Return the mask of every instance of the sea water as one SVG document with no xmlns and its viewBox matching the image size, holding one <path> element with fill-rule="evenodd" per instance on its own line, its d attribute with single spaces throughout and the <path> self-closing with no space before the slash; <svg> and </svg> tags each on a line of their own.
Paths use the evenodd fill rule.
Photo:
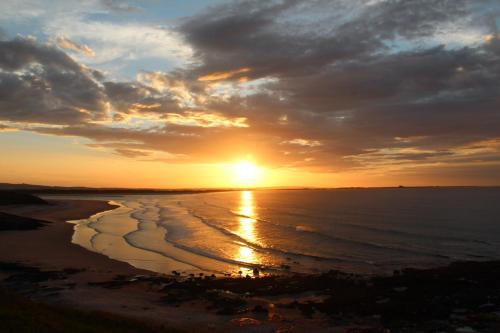
<svg viewBox="0 0 500 333">
<path fill-rule="evenodd" d="M 189 273 L 242 274 L 253 274 L 254 268 L 269 273 L 291 272 L 312 273 L 336 269 L 354 273 L 384 274 L 400 268 L 438 266 L 459 260 L 481 260 L 500 259 L 500 188 L 395 188 L 387 189 L 281 190 L 237 191 L 174 195 L 133 195 L 105 197 L 99 199 L 111 200 L 121 207 L 75 222 L 75 230 L 72 241 L 88 249 L 151 271 L 166 273 L 174 271 Z"/>
</svg>

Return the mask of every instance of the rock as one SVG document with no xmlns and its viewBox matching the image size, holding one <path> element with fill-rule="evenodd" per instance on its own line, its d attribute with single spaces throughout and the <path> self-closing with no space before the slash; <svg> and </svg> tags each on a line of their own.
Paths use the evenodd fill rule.
<svg viewBox="0 0 500 333">
<path fill-rule="evenodd" d="M 246 307 L 246 301 L 242 299 L 239 295 L 231 293 L 230 291 L 213 290 L 206 295 L 207 299 L 211 302 L 214 308 L 218 309 L 216 313 L 220 315 L 232 315 L 242 313 L 248 311 Z"/>
<path fill-rule="evenodd" d="M 495 306 L 496 305 L 490 302 L 482 304 L 478 307 L 482 309 L 490 308 L 494 308 Z"/>
<path fill-rule="evenodd" d="M 274 318 L 275 314 L 275 305 L 273 303 L 269 303 L 268 306 L 268 319 L 271 320 Z"/>
<path fill-rule="evenodd" d="M 231 319 L 231 323 L 240 327 L 249 326 L 253 326 L 260 325 L 261 323 L 260 321 L 253 318 L 245 317 L 241 317 L 243 318 L 236 318 L 232 320 Z"/>
<path fill-rule="evenodd" d="M 0 190 L 0 205 L 49 205 L 48 202 L 38 197 L 31 194 L 20 192 L 5 190 Z"/>
<path fill-rule="evenodd" d="M 451 314 L 449 317 L 451 320 L 460 321 L 461 321 L 468 319 L 464 316 L 463 315 Z"/>
<path fill-rule="evenodd" d="M 389 302 L 390 300 L 389 298 L 386 298 L 376 301 L 377 304 L 385 304 Z"/>
<path fill-rule="evenodd" d="M 257 313 L 265 313 L 267 314 L 268 312 L 269 311 L 260 305 L 256 305 L 252 310 L 252 312 Z"/>
</svg>

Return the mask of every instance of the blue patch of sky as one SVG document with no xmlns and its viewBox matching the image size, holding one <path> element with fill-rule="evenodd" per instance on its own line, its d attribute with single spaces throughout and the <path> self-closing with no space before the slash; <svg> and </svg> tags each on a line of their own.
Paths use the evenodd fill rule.
<svg viewBox="0 0 500 333">
<path fill-rule="evenodd" d="M 196 14 L 210 7 L 229 2 L 226 0 L 181 0 L 183 1 L 175 0 L 165 0 L 163 1 L 159 1 L 137 2 L 137 6 L 142 9 L 143 14 L 150 18 L 163 19 L 171 19 L 195 15 Z M 138 15 L 141 15 L 139 11 Z"/>
<path fill-rule="evenodd" d="M 115 23 L 130 23 L 131 21 L 152 24 L 164 24 L 177 19 L 195 15 L 213 6 L 227 2 L 227 0 L 167 0 L 163 1 L 132 1 L 127 3 L 131 6 L 137 8 L 137 10 L 129 11 L 114 11 L 103 13 L 89 13 L 86 17 L 91 20 L 102 21 L 107 21 Z"/>
<path fill-rule="evenodd" d="M 0 22 L 0 26 L 2 30 L 5 34 L 7 39 L 11 39 L 20 36 L 26 37 L 27 36 L 33 36 L 38 40 L 45 41 L 46 37 L 44 33 L 40 30 L 41 23 L 37 18 L 32 20 L 26 21 Z"/>
<path fill-rule="evenodd" d="M 141 59 L 133 60 L 120 61 L 114 60 L 107 64 L 97 65 L 99 66 L 93 66 L 99 69 L 109 70 L 113 72 L 113 77 L 119 80 L 132 80 L 136 78 L 137 74 L 143 71 L 158 71 L 167 72 L 175 68 L 175 64 L 167 59 L 161 58 L 139 58 Z"/>
</svg>

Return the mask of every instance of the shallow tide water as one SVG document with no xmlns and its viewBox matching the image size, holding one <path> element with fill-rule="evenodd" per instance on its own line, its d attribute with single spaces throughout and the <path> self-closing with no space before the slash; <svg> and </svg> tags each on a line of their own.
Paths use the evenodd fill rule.
<svg viewBox="0 0 500 333">
<path fill-rule="evenodd" d="M 399 189 L 275 190 L 242 191 L 175 195 L 148 195 L 102 196 L 97 198 L 116 202 L 120 208 L 98 214 L 88 219 L 75 221 L 75 230 L 72 241 L 88 249 L 151 271 L 166 273 L 173 272 L 223 274 L 253 274 L 254 267 L 269 273 L 290 272 L 312 273 L 335 269 L 357 273 L 382 274 L 406 267 L 426 267 L 442 265 L 458 260 L 479 260 L 500 259 L 500 188 L 403 188 Z"/>
</svg>

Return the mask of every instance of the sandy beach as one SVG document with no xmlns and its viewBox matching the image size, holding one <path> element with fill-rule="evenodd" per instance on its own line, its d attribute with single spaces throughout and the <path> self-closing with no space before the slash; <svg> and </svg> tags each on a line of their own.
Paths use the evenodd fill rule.
<svg viewBox="0 0 500 333">
<path fill-rule="evenodd" d="M 17 215 L 25 216 L 50 222 L 46 227 L 37 230 L 21 231 L 11 231 L 0 234 L 0 261 L 14 261 L 42 267 L 49 269 L 62 269 L 66 267 L 71 267 L 92 272 L 94 277 L 99 278 L 101 274 L 105 277 L 112 271 L 116 274 L 132 274 L 138 271 L 126 264 L 109 259 L 104 256 L 93 253 L 71 243 L 71 239 L 73 231 L 73 225 L 65 221 L 85 218 L 102 211 L 113 209 L 114 207 L 102 201 L 76 200 L 52 201 L 50 206 L 18 206 L 2 207 L 2 211 Z"/>
</svg>

